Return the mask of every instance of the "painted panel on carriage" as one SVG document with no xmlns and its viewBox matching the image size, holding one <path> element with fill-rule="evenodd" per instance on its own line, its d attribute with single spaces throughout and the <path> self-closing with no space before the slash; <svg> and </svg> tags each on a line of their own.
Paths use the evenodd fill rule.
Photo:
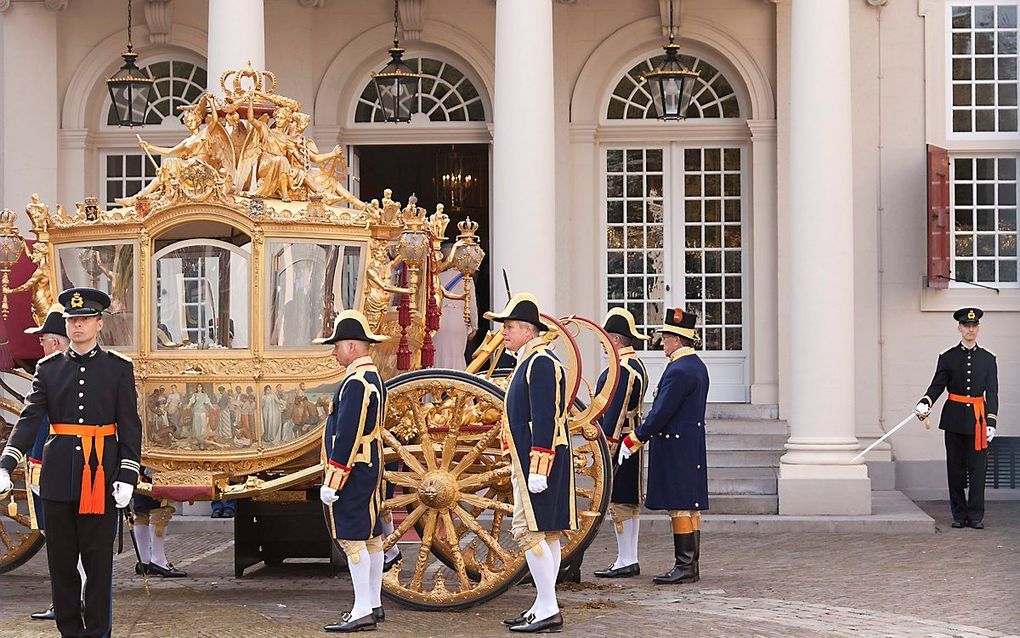
<svg viewBox="0 0 1020 638">
<path fill-rule="evenodd" d="M 134 244 L 125 242 L 82 246 L 63 246 L 58 249 L 58 268 L 61 290 L 76 287 L 90 287 L 104 291 L 111 296 L 111 305 L 104 315 L 104 326 L 98 338 L 103 347 L 134 349 L 136 343 L 134 335 L 135 313 Z"/>
<path fill-rule="evenodd" d="M 193 451 L 236 450 L 287 443 L 307 434 L 323 423 L 327 415 L 335 384 L 275 383 L 259 385 L 224 381 L 218 382 L 147 384 L 142 399 L 144 411 L 145 439 L 147 448 Z"/>
</svg>

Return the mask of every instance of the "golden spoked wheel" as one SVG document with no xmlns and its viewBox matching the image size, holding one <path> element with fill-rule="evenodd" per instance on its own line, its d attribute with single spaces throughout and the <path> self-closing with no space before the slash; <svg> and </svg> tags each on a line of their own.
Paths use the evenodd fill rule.
<svg viewBox="0 0 1020 638">
<path fill-rule="evenodd" d="M 509 533 L 513 511 L 509 463 L 502 453 L 499 434 L 502 412 L 503 391 L 495 384 L 463 372 L 448 370 L 427 370 L 403 374 L 390 381 L 386 441 L 386 479 L 394 488 L 383 507 L 393 513 L 396 530 L 386 541 L 387 548 L 410 532 L 421 540 L 401 542 L 402 561 L 384 576 L 386 596 L 412 608 L 433 610 L 465 608 L 494 598 L 517 582 L 526 572 L 525 560 Z M 580 528 L 567 534 L 563 561 L 568 562 L 570 552 L 584 549 L 590 543 L 607 506 L 609 492 L 608 451 L 597 429 L 582 433 L 579 427 L 572 428 Z M 595 435 L 593 440 L 586 439 L 583 434 Z"/>
<path fill-rule="evenodd" d="M 24 472 L 19 469 L 11 476 L 16 488 L 0 502 L 0 574 L 11 571 L 27 562 L 43 547 L 45 540 L 43 534 L 38 530 L 31 529 L 31 519 L 29 511 L 29 494 L 25 486 Z M 7 398 L 0 398 L 0 416 L 3 420 L 3 426 L 0 432 L 0 449 L 4 446 L 12 430 L 14 421 L 21 412 L 21 402 Z M 17 511 L 12 513 L 10 506 L 13 502 Z"/>
</svg>

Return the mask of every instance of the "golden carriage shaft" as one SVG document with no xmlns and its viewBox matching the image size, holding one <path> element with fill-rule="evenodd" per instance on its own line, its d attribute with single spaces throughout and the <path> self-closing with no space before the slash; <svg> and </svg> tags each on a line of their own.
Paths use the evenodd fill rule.
<svg viewBox="0 0 1020 638">
<path fill-rule="evenodd" d="M 264 501 L 306 502 L 306 489 L 322 478 L 321 438 L 330 403 L 343 372 L 316 338 L 331 334 L 336 315 L 349 308 L 363 311 L 373 331 L 391 338 L 375 347 L 374 358 L 390 392 L 383 433 L 388 493 L 382 509 L 392 513 L 395 529 L 385 544 L 415 538 L 415 549 L 385 578 L 385 591 L 408 604 L 428 608 L 457 608 L 487 600 L 519 580 L 526 568 L 524 556 L 508 535 L 513 509 L 509 462 L 501 446 L 503 388 L 492 364 L 502 352 L 499 334 L 490 334 L 466 371 L 432 370 L 430 346 L 446 294 L 438 275 L 452 268 L 465 276 L 465 295 L 485 255 L 476 235 L 478 224 L 468 219 L 451 228 L 440 203 L 430 214 L 410 195 L 405 206 L 387 189 L 378 199 L 360 200 L 347 189 L 347 161 L 341 148 L 321 149 L 303 133 L 311 121 L 299 102 L 278 93 L 276 76 L 248 68 L 221 77 L 222 97 L 206 94 L 180 112 L 189 135 L 173 146 L 159 147 L 138 139 L 156 177 L 139 192 L 106 211 L 93 196 L 69 209 L 33 199 L 26 208 L 35 238 L 30 248 L 19 234 L 10 210 L 0 215 L 0 268 L 5 278 L 24 251 L 36 269 L 18 292 L 31 292 L 31 305 L 43 315 L 60 289 L 81 285 L 104 290 L 113 299 L 99 341 L 133 357 L 143 426 L 143 465 L 155 471 L 154 483 L 140 490 L 177 501 L 255 498 Z M 581 528 L 569 533 L 564 556 L 587 547 L 607 509 L 611 479 L 608 447 L 593 421 L 608 402 L 619 369 L 614 369 L 604 396 L 592 397 L 588 410 L 578 403 L 570 421 Z M 584 386 L 576 337 L 583 331 L 605 339 L 598 325 L 571 316 L 546 335 L 564 353 L 573 397 Z M 37 532 L 23 535 L 1 563 L 38 550 L 42 542 Z M 19 491 L 16 516 L 0 523 L 27 526 L 24 493 Z M 439 247 L 449 231 L 456 241 L 446 255 Z"/>
</svg>

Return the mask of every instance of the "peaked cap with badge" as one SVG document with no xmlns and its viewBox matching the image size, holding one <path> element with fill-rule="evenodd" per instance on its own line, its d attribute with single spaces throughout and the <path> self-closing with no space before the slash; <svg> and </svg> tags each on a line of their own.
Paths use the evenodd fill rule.
<svg viewBox="0 0 1020 638">
<path fill-rule="evenodd" d="M 77 317 L 100 316 L 111 304 L 111 298 L 104 292 L 93 288 L 82 287 L 65 290 L 58 295 L 58 303 L 64 306 L 64 318 Z"/>
</svg>

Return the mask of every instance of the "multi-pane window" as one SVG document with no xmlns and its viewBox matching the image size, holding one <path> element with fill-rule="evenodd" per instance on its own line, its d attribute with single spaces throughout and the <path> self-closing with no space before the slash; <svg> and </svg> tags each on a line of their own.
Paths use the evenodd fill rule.
<svg viewBox="0 0 1020 638">
<path fill-rule="evenodd" d="M 607 307 L 624 307 L 632 313 L 640 330 L 649 333 L 662 325 L 664 292 L 664 285 L 663 150 L 659 149 L 611 149 L 607 151 L 606 168 L 607 238 Z M 661 349 L 661 342 L 657 337 L 653 343 L 643 342 L 634 346 Z"/>
<path fill-rule="evenodd" d="M 161 161 L 161 155 L 153 155 L 151 160 L 143 153 L 108 153 L 105 159 L 104 188 L 104 208 L 109 209 L 117 207 L 116 199 L 135 195 L 155 177 L 157 168 Z"/>
<path fill-rule="evenodd" d="M 423 113 L 432 122 L 468 121 L 475 122 L 484 122 L 486 118 L 482 99 L 477 89 L 469 78 L 461 71 L 451 64 L 430 58 L 414 58 L 405 61 L 413 70 L 421 75 L 420 88 L 415 97 L 417 103 L 409 111 Z M 369 81 L 363 90 L 356 107 L 355 123 L 381 122 L 385 120 L 374 82 Z"/>
<path fill-rule="evenodd" d="M 205 90 L 207 75 L 206 69 L 189 62 L 175 60 L 152 63 L 144 68 L 155 81 L 151 100 L 144 117 L 144 124 L 149 125 L 161 125 L 166 118 L 179 118 L 180 114 L 179 107 L 194 104 Z M 115 108 L 111 103 L 107 118 L 107 124 L 113 126 L 117 125 L 117 117 Z"/>
<path fill-rule="evenodd" d="M 743 350 L 742 334 L 743 316 L 742 262 L 741 160 L 739 148 L 688 148 L 683 151 L 685 266 L 685 297 L 687 309 L 698 313 L 702 334 L 703 350 Z"/>
<path fill-rule="evenodd" d="M 1018 282 L 1017 223 L 1017 175 L 1018 161 L 1016 157 L 954 157 L 952 173 L 953 246 L 953 277 L 957 280 L 999 285 L 1016 286 Z"/>
<path fill-rule="evenodd" d="M 688 69 L 700 72 L 692 97 L 692 101 L 687 114 L 687 118 L 740 118 L 740 109 L 735 90 L 724 75 L 715 67 L 702 59 L 684 55 L 680 58 Z M 656 119 L 656 114 L 653 108 L 652 99 L 642 76 L 656 68 L 665 56 L 659 55 L 647 59 L 634 66 L 618 80 L 611 96 L 607 110 L 607 119 L 612 120 L 635 119 Z"/>
<path fill-rule="evenodd" d="M 956 133 L 1016 133 L 1018 129 L 1018 51 L 1017 6 L 1016 2 L 982 3 L 967 3 L 951 5 L 950 45 L 951 87 L 951 130 Z"/>
</svg>

